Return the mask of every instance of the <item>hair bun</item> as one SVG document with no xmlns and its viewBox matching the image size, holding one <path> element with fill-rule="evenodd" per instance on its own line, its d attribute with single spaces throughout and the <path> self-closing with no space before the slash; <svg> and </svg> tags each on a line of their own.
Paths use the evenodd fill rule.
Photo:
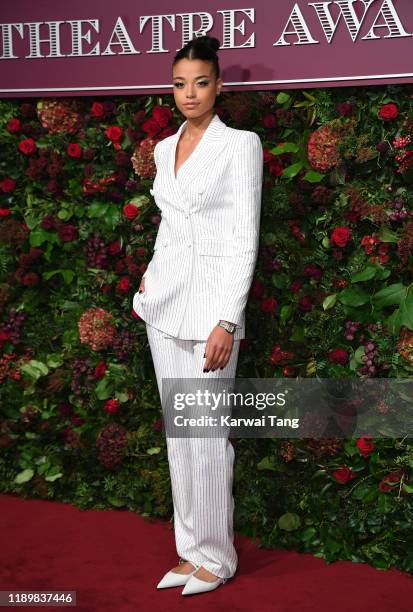
<svg viewBox="0 0 413 612">
<path fill-rule="evenodd" d="M 198 37 L 194 40 L 194 44 L 201 44 L 207 46 L 215 52 L 219 51 L 220 45 L 220 41 L 215 37 L 207 35 L 202 35 L 204 36 Z"/>
</svg>

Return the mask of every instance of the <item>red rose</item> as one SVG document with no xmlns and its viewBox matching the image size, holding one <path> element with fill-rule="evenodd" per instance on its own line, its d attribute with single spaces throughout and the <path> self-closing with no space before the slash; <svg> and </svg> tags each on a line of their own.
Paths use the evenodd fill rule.
<svg viewBox="0 0 413 612">
<path fill-rule="evenodd" d="M 116 414 L 119 410 L 120 405 L 119 400 L 115 399 L 110 399 L 105 402 L 105 410 L 110 414 Z"/>
<path fill-rule="evenodd" d="M 116 143 L 120 141 L 123 135 L 123 130 L 121 127 L 117 126 L 111 126 L 105 130 L 105 134 L 111 141 Z"/>
<path fill-rule="evenodd" d="M 381 119 L 385 120 L 392 120 L 396 118 L 399 114 L 398 108 L 396 104 L 392 103 L 388 103 L 390 104 L 383 105 L 380 109 L 378 114 Z"/>
<path fill-rule="evenodd" d="M 26 286 L 31 287 L 37 285 L 39 281 L 39 277 L 37 273 L 35 272 L 29 272 L 25 274 L 24 274 L 22 278 L 22 284 Z"/>
<path fill-rule="evenodd" d="M 136 263 L 131 261 L 128 261 L 127 263 L 128 271 L 130 275 L 135 277 L 138 273 L 138 267 Z"/>
<path fill-rule="evenodd" d="M 120 240 L 116 240 L 112 242 L 111 242 L 108 247 L 109 252 L 111 255 L 115 255 L 119 253 L 121 250 Z"/>
<path fill-rule="evenodd" d="M 349 481 L 357 476 L 357 474 L 352 471 L 352 469 L 346 466 L 343 466 L 338 469 L 332 472 L 332 476 L 341 484 L 345 484 Z"/>
<path fill-rule="evenodd" d="M 5 177 L 0 183 L 0 189 L 5 193 L 9 193 L 13 191 L 15 189 L 16 183 L 14 180 L 9 177 Z"/>
<path fill-rule="evenodd" d="M 263 118 L 263 123 L 264 127 L 268 129 L 272 129 L 277 127 L 277 118 L 272 114 L 267 113 Z"/>
<path fill-rule="evenodd" d="M 81 148 L 78 144 L 74 143 L 70 143 L 68 147 L 68 155 L 74 158 L 79 158 L 81 155 Z"/>
<path fill-rule="evenodd" d="M 71 416 L 71 415 L 73 412 L 73 406 L 68 402 L 60 402 L 58 407 L 60 412 L 62 416 L 67 416 L 65 417 Z"/>
<path fill-rule="evenodd" d="M 329 359 L 332 363 L 336 363 L 341 365 L 345 365 L 348 361 L 349 357 L 347 351 L 344 350 L 344 349 L 338 348 L 334 350 L 329 352 L 328 355 Z"/>
<path fill-rule="evenodd" d="M 106 365 L 104 361 L 100 361 L 95 367 L 94 372 L 94 377 L 97 379 L 102 379 L 104 376 L 106 372 Z"/>
<path fill-rule="evenodd" d="M 251 286 L 251 296 L 256 298 L 261 297 L 264 291 L 264 287 L 261 281 L 254 279 Z"/>
<path fill-rule="evenodd" d="M 117 285 L 117 289 L 118 291 L 123 293 L 127 293 L 130 291 L 131 287 L 130 281 L 128 277 L 123 277 L 118 281 Z"/>
<path fill-rule="evenodd" d="M 290 284 L 290 290 L 293 294 L 298 293 L 298 292 L 302 287 L 303 286 L 301 282 L 302 281 L 296 280 Z"/>
<path fill-rule="evenodd" d="M 147 248 L 142 246 L 143 247 L 137 247 L 135 250 L 135 255 L 140 258 L 143 258 L 147 256 L 148 252 Z"/>
<path fill-rule="evenodd" d="M 340 247 L 345 247 L 348 241 L 350 240 L 351 234 L 350 230 L 348 226 L 340 226 L 335 228 L 331 234 L 330 241 Z"/>
<path fill-rule="evenodd" d="M 270 173 L 271 174 L 277 177 L 281 176 L 283 173 L 283 168 L 282 163 L 278 157 L 279 156 L 274 156 L 274 158 L 270 161 L 268 165 L 268 169 Z"/>
<path fill-rule="evenodd" d="M 58 231 L 60 239 L 64 242 L 70 242 L 76 239 L 77 237 L 77 229 L 75 226 L 71 225 L 64 225 Z"/>
<path fill-rule="evenodd" d="M 74 427 L 79 426 L 80 426 L 84 424 L 85 423 L 85 419 L 77 415 L 73 415 L 70 420 Z"/>
<path fill-rule="evenodd" d="M 294 358 L 294 353 L 293 353 L 289 351 L 282 351 L 280 345 L 275 345 L 272 351 L 272 355 L 269 359 L 270 363 L 274 365 L 285 363 L 285 361 L 290 360 Z"/>
<path fill-rule="evenodd" d="M 6 128 L 9 132 L 13 133 L 17 133 L 20 129 L 21 127 L 21 123 L 19 119 L 17 118 L 13 118 L 8 121 Z"/>
<path fill-rule="evenodd" d="M 2 346 L 2 344 L 9 340 L 11 336 L 11 332 L 3 331 L 5 330 L 0 329 L 0 346 Z"/>
<path fill-rule="evenodd" d="M 393 486 L 387 483 L 399 483 L 404 473 L 403 470 L 397 470 L 397 471 L 387 474 L 381 481 L 378 486 L 380 491 L 385 492 L 389 491 L 393 489 L 394 489 L 394 484 Z"/>
<path fill-rule="evenodd" d="M 313 308 L 313 304 L 310 298 L 309 297 L 304 295 L 305 296 L 300 297 L 299 302 L 298 300 L 298 305 L 300 309 L 305 311 L 309 311 Z"/>
<path fill-rule="evenodd" d="M 304 270 L 304 274 L 309 277 L 312 278 L 319 280 L 322 276 L 322 272 L 321 268 L 317 265 L 313 264 L 309 264 L 305 266 Z"/>
<path fill-rule="evenodd" d="M 355 106 L 351 103 L 347 102 L 342 102 L 344 103 L 338 103 L 336 106 L 338 113 L 343 116 L 349 116 L 353 113 L 354 107 Z"/>
<path fill-rule="evenodd" d="M 11 210 L 7 208 L 0 208 L 0 217 L 5 217 L 11 214 Z"/>
<path fill-rule="evenodd" d="M 20 141 L 18 147 L 20 151 L 26 155 L 30 155 L 34 153 L 35 152 L 37 148 L 35 140 L 32 138 L 27 138 L 26 140 Z"/>
<path fill-rule="evenodd" d="M 143 131 L 147 133 L 148 137 L 152 137 L 158 134 L 160 129 L 160 126 L 154 117 L 149 117 L 146 121 L 142 123 L 141 127 Z"/>
<path fill-rule="evenodd" d="M 153 429 L 156 431 L 162 431 L 163 421 L 163 419 L 162 418 L 158 418 L 153 424 Z"/>
<path fill-rule="evenodd" d="M 120 259 L 116 262 L 115 269 L 116 273 L 119 274 L 123 273 L 125 269 L 126 265 L 124 259 Z"/>
<path fill-rule="evenodd" d="M 152 112 L 152 116 L 160 127 L 163 128 L 167 126 L 169 122 L 173 115 L 171 109 L 167 106 L 158 105 L 153 107 Z"/>
<path fill-rule="evenodd" d="M 103 104 L 99 102 L 94 102 L 91 108 L 91 112 L 94 116 L 98 118 L 102 118 L 103 117 L 105 113 Z"/>
<path fill-rule="evenodd" d="M 268 163 L 270 161 L 275 157 L 271 152 L 270 150 L 264 147 L 263 150 L 263 159 L 264 163 Z"/>
<path fill-rule="evenodd" d="M 263 299 L 261 303 L 261 310 L 264 312 L 269 313 L 273 313 L 277 310 L 278 304 L 278 303 L 275 297 L 269 297 L 264 299 Z"/>
<path fill-rule="evenodd" d="M 363 456 L 364 457 L 368 457 L 371 453 L 374 450 L 375 446 L 372 440 L 372 436 L 362 436 L 357 440 L 356 444 L 358 448 Z"/>
<path fill-rule="evenodd" d="M 140 208 L 133 204 L 126 204 L 123 208 L 123 212 L 125 216 L 126 217 L 130 220 L 132 220 L 139 214 L 140 210 Z"/>
</svg>

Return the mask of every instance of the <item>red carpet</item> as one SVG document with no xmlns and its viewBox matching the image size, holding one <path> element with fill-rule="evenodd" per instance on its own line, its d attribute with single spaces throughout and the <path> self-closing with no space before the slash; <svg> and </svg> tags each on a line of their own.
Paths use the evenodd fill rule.
<svg viewBox="0 0 413 612">
<path fill-rule="evenodd" d="M 237 536 L 235 542 L 239 557 L 239 568 L 234 578 L 212 592 L 185 597 L 180 594 L 183 587 L 159 590 L 154 587 L 165 572 L 177 563 L 173 532 L 169 522 L 148 520 L 132 513 L 118 510 L 82 511 L 70 505 L 40 500 L 25 500 L 12 495 L 1 495 L 1 559 L 0 590 L 77 590 L 77 607 L 35 607 L 36 611 L 50 609 L 96 612 L 149 612 L 184 610 L 205 610 L 213 605 L 215 611 L 284 612 L 411 612 L 413 608 L 413 577 L 397 570 L 381 571 L 364 564 L 337 562 L 330 565 L 312 555 L 280 550 L 260 550 L 247 538 Z"/>
</svg>

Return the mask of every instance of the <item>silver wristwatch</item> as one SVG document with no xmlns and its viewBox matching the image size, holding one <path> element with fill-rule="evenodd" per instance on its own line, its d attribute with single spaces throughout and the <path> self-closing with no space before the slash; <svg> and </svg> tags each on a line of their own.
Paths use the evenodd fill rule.
<svg viewBox="0 0 413 612">
<path fill-rule="evenodd" d="M 227 331 L 232 334 L 234 334 L 236 329 L 236 325 L 227 321 L 221 320 L 220 320 L 218 324 L 218 326 L 220 326 Z"/>
</svg>

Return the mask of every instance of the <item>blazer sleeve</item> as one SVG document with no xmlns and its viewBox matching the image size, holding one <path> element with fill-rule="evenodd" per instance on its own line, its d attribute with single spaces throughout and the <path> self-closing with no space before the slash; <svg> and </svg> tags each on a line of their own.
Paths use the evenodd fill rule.
<svg viewBox="0 0 413 612">
<path fill-rule="evenodd" d="M 157 149 L 159 142 L 155 145 L 154 150 L 154 157 L 156 169 L 158 166 L 158 159 L 157 155 L 158 155 Z M 147 268 L 141 278 L 144 279 L 146 275 L 147 271 L 149 267 L 149 263 L 147 267 Z"/>
<path fill-rule="evenodd" d="M 253 277 L 258 253 L 260 226 L 262 188 L 263 172 L 263 150 L 260 138 L 254 131 L 244 131 L 239 147 L 234 154 L 234 158 L 231 166 L 234 204 L 234 229 L 233 233 L 234 251 L 230 261 L 224 285 L 224 291 L 219 312 L 219 318 L 236 324 L 239 328 L 242 315 L 246 305 Z"/>
</svg>

